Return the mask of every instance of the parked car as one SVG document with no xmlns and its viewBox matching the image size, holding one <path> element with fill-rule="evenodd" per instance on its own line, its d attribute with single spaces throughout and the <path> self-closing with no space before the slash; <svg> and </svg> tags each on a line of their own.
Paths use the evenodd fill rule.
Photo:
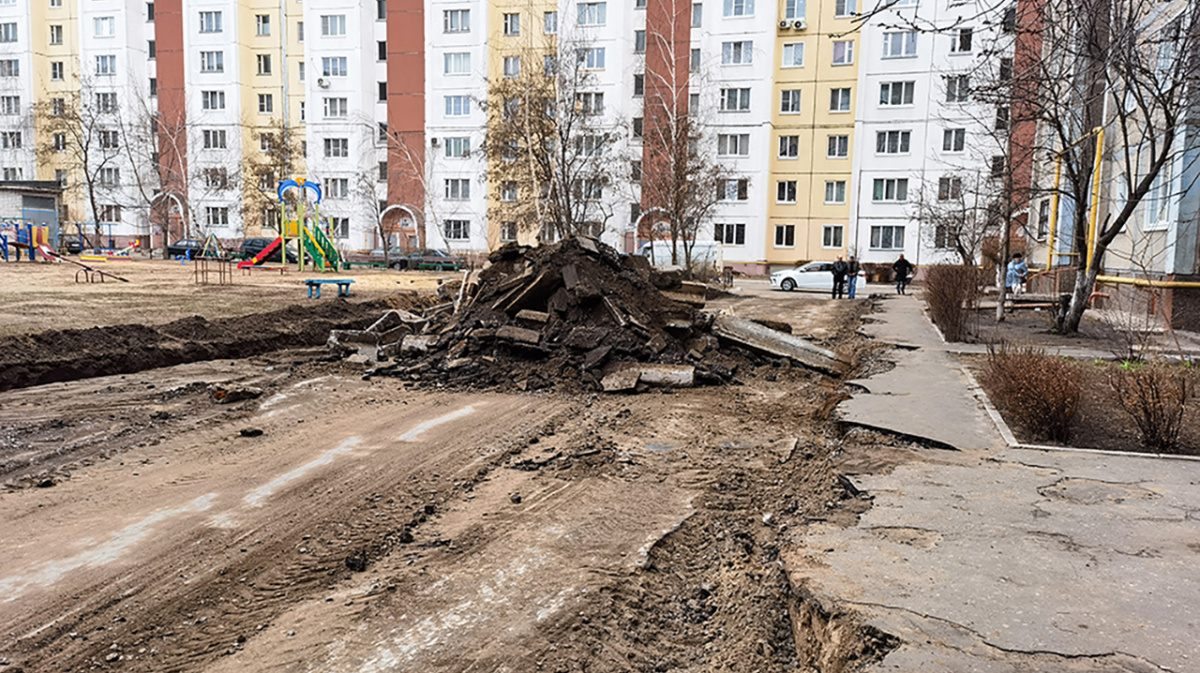
<svg viewBox="0 0 1200 673">
<path fill-rule="evenodd" d="M 770 277 L 771 286 L 788 292 L 798 289 L 831 292 L 833 288 L 832 262 L 811 262 L 795 268 L 779 271 L 772 273 Z M 861 270 L 858 275 L 858 284 L 861 288 L 866 282 L 865 275 Z"/>
<path fill-rule="evenodd" d="M 67 236 L 65 238 L 63 247 L 67 254 L 77 255 L 82 253 L 83 249 L 83 245 L 78 236 Z"/>
<path fill-rule="evenodd" d="M 167 254 L 168 258 L 173 258 L 187 256 L 193 258 L 197 257 L 203 245 L 203 241 L 198 239 L 181 239 L 167 246 Z"/>
<path fill-rule="evenodd" d="M 393 269 L 457 271 L 465 264 L 465 259 L 440 250 L 432 249 L 417 249 L 405 255 L 402 251 L 391 251 L 389 263 Z M 378 251 L 381 259 L 383 251 Z"/>
<path fill-rule="evenodd" d="M 260 238 L 248 238 L 243 240 L 240 251 L 243 258 L 248 260 L 253 258 L 272 244 L 277 239 L 274 237 L 264 237 Z M 280 251 L 277 247 L 268 257 L 260 262 L 280 263 L 283 259 Z M 287 251 L 287 259 L 289 263 L 298 261 L 297 253 L 292 245 Z"/>
</svg>

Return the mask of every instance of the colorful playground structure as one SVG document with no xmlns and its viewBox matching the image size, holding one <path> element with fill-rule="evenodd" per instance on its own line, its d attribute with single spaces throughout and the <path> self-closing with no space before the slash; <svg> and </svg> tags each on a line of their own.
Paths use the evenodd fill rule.
<svg viewBox="0 0 1200 673">
<path fill-rule="evenodd" d="M 280 236 L 251 259 L 241 262 L 238 266 L 243 269 L 259 267 L 279 249 L 282 263 L 286 266 L 289 241 L 296 241 L 297 257 L 297 270 L 303 270 L 307 263 L 311 263 L 314 269 L 322 271 L 337 271 L 341 262 L 340 254 L 333 244 L 327 228 L 320 218 L 320 203 L 322 199 L 322 191 L 319 183 L 300 178 L 281 181 L 277 190 L 280 207 Z M 301 195 L 289 204 L 285 195 L 291 189 L 298 189 Z M 310 190 L 316 196 L 311 202 L 307 196 Z"/>
<path fill-rule="evenodd" d="M 110 262 L 128 262 L 133 260 L 131 253 L 139 247 L 140 243 L 135 240 L 132 244 L 120 250 L 110 251 L 99 253 L 80 253 L 79 258 L 84 261 L 105 263 Z"/>
<path fill-rule="evenodd" d="M 16 261 L 20 261 L 24 250 L 30 261 L 36 261 L 36 255 L 42 247 L 52 249 L 52 232 L 49 226 L 33 224 L 27 221 L 0 223 L 0 253 L 6 261 L 12 261 L 9 250 L 11 246 Z"/>
</svg>

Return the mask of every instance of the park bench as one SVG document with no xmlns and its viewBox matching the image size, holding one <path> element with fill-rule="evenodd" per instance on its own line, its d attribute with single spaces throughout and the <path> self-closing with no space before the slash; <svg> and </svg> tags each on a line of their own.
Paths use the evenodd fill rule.
<svg viewBox="0 0 1200 673">
<path fill-rule="evenodd" d="M 339 297 L 348 297 L 349 286 L 356 281 L 349 279 L 333 279 L 325 280 L 310 279 L 303 281 L 308 289 L 308 298 L 320 298 L 322 285 L 331 284 L 337 285 Z"/>
<path fill-rule="evenodd" d="M 355 261 L 343 261 L 343 270 L 350 270 L 355 266 L 371 268 L 384 268 L 384 264 L 381 262 Z"/>
</svg>

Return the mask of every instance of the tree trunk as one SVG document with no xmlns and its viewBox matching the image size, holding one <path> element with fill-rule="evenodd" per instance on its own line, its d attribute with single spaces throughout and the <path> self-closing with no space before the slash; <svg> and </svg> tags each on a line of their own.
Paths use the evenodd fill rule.
<svg viewBox="0 0 1200 673">
<path fill-rule="evenodd" d="M 1068 309 L 1057 321 L 1056 328 L 1060 334 L 1073 334 L 1078 332 L 1079 326 L 1094 287 L 1099 267 L 1085 270 L 1081 269 L 1077 270 L 1075 286 Z"/>
<path fill-rule="evenodd" d="M 1005 318 L 1004 310 L 1006 301 L 1007 288 L 1006 281 L 1008 260 L 1010 249 L 1010 240 L 1008 231 L 1002 231 L 1002 237 L 1001 248 L 997 264 L 998 294 L 996 314 L 995 318 L 997 323 L 1003 322 Z"/>
</svg>

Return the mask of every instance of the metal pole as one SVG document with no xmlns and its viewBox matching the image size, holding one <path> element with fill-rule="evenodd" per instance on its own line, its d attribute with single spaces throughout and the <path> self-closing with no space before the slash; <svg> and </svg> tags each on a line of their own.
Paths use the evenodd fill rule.
<svg viewBox="0 0 1200 673">
<path fill-rule="evenodd" d="M 1062 154 L 1058 152 L 1056 160 L 1054 184 L 1054 190 L 1052 198 L 1048 239 L 1047 262 L 1046 267 L 1049 271 L 1054 264 L 1055 258 L 1054 248 L 1055 244 L 1056 230 L 1060 200 L 1060 192 L 1062 165 Z"/>
<path fill-rule="evenodd" d="M 1096 135 L 1096 143 L 1092 191 L 1091 208 L 1088 237 L 1087 269 L 1091 268 L 1095 252 L 1095 241 L 1098 217 L 1099 197 L 1099 192 L 1101 180 L 1102 154 L 1104 135 L 1103 127 L 1097 127 L 1094 131 Z"/>
</svg>

